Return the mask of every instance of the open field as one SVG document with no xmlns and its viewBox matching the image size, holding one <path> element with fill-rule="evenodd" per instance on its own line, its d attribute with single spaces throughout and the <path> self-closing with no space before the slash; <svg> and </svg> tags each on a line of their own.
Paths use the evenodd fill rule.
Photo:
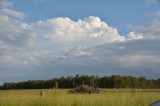
<svg viewBox="0 0 160 106">
<path fill-rule="evenodd" d="M 104 89 L 98 94 L 72 94 L 67 92 L 70 90 L 64 89 L 56 89 L 58 90 L 52 89 L 43 89 L 38 90 L 1 90 L 0 93 L 0 106 L 147 106 L 152 103 L 160 99 L 160 90 L 139 90 L 135 91 L 127 89 Z M 44 91 L 44 95 L 42 96 L 40 96 L 40 91 Z"/>
</svg>

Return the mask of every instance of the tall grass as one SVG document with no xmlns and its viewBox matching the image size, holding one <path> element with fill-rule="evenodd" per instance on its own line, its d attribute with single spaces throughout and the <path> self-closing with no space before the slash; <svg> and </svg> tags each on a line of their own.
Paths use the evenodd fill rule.
<svg viewBox="0 0 160 106">
<path fill-rule="evenodd" d="M 56 91 L 54 90 L 10 90 L 0 91 L 0 106 L 146 106 L 160 99 L 160 90 L 140 90 L 136 91 L 123 89 L 124 90 L 112 89 L 104 89 L 101 93 L 97 94 L 74 94 L 68 93 L 68 90 L 66 89 L 57 89 Z M 40 96 L 40 91 L 44 91 L 44 95 L 42 96 Z"/>
</svg>

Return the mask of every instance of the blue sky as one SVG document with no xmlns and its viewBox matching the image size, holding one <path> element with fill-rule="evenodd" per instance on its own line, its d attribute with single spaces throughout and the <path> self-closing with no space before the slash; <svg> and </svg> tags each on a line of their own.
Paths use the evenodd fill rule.
<svg viewBox="0 0 160 106">
<path fill-rule="evenodd" d="M 5 82 L 20 81 L 36 79 L 46 79 L 58 76 L 81 74 L 98 75 L 102 76 L 107 75 L 124 75 L 141 76 L 149 78 L 160 78 L 160 72 L 159 68 L 160 64 L 160 4 L 158 0 L 124 0 L 119 1 L 115 0 L 62 0 L 29 0 L 31 1 L 23 0 L 0 0 L 0 84 Z"/>
<path fill-rule="evenodd" d="M 139 25 L 143 24 L 147 22 L 153 18 L 154 17 L 149 15 L 152 14 L 157 10 L 160 8 L 159 6 L 160 4 L 158 3 L 156 4 L 151 2 L 149 3 L 148 4 L 147 0 L 123 0 L 119 1 L 115 0 L 68 0 L 30 0 L 29 2 L 25 0 L 14 0 L 14 9 L 21 11 L 27 14 L 27 18 L 25 20 L 29 22 L 33 22 L 41 20 L 45 20 L 49 18 L 60 17 L 68 17 L 74 20 L 90 16 L 98 16 L 103 20 L 111 25 L 117 28 L 121 34 L 125 34 L 129 32 L 128 26 L 131 25 Z"/>
</svg>

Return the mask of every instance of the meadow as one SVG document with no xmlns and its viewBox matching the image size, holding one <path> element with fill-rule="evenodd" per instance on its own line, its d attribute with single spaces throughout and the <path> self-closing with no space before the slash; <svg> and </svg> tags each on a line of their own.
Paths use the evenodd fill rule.
<svg viewBox="0 0 160 106">
<path fill-rule="evenodd" d="M 138 90 L 122 89 L 102 89 L 102 91 L 100 93 L 96 94 L 85 94 L 69 93 L 69 89 L 38 89 L 40 90 L 35 89 L 29 90 L 31 89 L 27 90 L 0 90 L 0 106 L 147 106 L 156 101 L 160 99 L 160 90 L 156 89 L 147 89 L 143 90 L 143 89 Z M 40 92 L 43 91 L 45 95 L 41 96 L 40 97 Z"/>
</svg>

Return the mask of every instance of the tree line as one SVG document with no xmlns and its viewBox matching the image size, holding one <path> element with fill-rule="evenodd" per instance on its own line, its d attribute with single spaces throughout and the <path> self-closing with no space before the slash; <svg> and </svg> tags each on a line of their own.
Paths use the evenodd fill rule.
<svg viewBox="0 0 160 106">
<path fill-rule="evenodd" d="M 55 78 L 47 80 L 31 80 L 20 82 L 15 83 L 13 82 L 9 82 L 5 83 L 1 86 L 0 87 L 1 90 L 14 89 L 47 89 L 56 87 L 61 88 L 73 88 L 77 86 L 83 84 L 81 83 L 88 85 L 101 88 L 128 88 L 145 89 L 159 89 L 160 87 L 160 79 L 146 79 L 145 77 L 141 77 L 123 76 L 118 75 L 106 76 L 102 77 L 96 76 L 81 75 L 81 76 L 77 74 L 76 76 L 72 76 L 64 77 Z"/>
</svg>

